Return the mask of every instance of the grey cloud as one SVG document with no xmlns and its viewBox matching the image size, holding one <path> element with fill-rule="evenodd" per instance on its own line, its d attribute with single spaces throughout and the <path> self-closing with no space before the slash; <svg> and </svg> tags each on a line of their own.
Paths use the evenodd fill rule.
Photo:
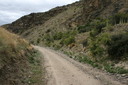
<svg viewBox="0 0 128 85">
<path fill-rule="evenodd" d="M 8 23 L 10 23 L 15 20 L 19 18 L 24 15 L 34 12 L 43 12 L 48 10 L 54 7 L 63 5 L 73 3 L 71 2 L 79 1 L 77 0 L 0 0 L 0 25 Z"/>
</svg>

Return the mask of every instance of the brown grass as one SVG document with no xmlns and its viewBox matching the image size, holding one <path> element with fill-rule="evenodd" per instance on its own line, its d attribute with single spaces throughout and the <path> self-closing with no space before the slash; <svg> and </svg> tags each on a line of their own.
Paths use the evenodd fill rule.
<svg viewBox="0 0 128 85">
<path fill-rule="evenodd" d="M 32 52 L 32 48 L 27 41 L 16 35 L 7 31 L 3 28 L 0 27 L 0 85 L 28 85 L 28 84 L 24 82 L 28 77 L 29 75 L 29 67 L 30 69 L 29 65 L 28 58 L 31 54 Z"/>
</svg>

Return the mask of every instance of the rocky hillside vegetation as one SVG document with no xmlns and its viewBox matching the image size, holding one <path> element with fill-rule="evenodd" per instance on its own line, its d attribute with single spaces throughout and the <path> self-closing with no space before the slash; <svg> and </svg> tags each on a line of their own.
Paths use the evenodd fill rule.
<svg viewBox="0 0 128 85">
<path fill-rule="evenodd" d="M 35 83 L 34 80 L 35 82 L 35 76 L 31 75 L 34 74 L 37 76 L 33 71 L 34 69 L 39 70 L 38 67 L 40 65 L 37 65 L 37 68 L 34 68 L 35 65 L 38 64 L 36 60 L 37 60 L 36 55 L 37 57 L 37 53 L 27 41 L 18 36 L 7 31 L 3 28 L 0 27 L 0 85 L 30 85 L 31 83 Z M 37 80 L 41 80 L 39 76 L 36 79 Z M 38 85 L 40 84 L 36 84 L 34 85 Z M 32 77 L 34 78 L 31 78 Z"/>
<path fill-rule="evenodd" d="M 94 67 L 96 67 L 112 73 L 123 74 L 128 74 L 128 1 L 126 0 L 80 0 L 80 1 L 69 5 L 55 8 L 47 12 L 43 13 L 33 13 L 29 15 L 22 17 L 16 21 L 10 24 L 3 26 L 5 27 L 9 30 L 18 34 L 19 34 L 28 40 L 32 43 L 37 45 L 46 46 L 59 50 L 63 51 L 64 53 L 68 55 L 72 58 L 77 60 L 81 62 L 90 64 Z"/>
</svg>

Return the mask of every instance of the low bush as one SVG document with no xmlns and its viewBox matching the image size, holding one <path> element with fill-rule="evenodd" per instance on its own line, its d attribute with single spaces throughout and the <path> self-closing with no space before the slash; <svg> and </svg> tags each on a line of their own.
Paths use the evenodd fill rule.
<svg viewBox="0 0 128 85">
<path fill-rule="evenodd" d="M 59 32 L 55 33 L 53 37 L 54 37 L 54 40 L 58 40 L 62 39 L 63 35 L 63 33 L 62 32 Z"/>
<path fill-rule="evenodd" d="M 91 32 L 90 30 L 90 35 L 91 37 L 95 37 L 103 31 L 103 28 L 107 26 L 107 24 L 108 20 L 106 19 L 99 19 L 97 20 L 93 20 L 90 24 L 92 28 Z"/>
<path fill-rule="evenodd" d="M 108 53 L 111 57 L 111 59 L 116 59 L 120 60 L 118 59 L 128 58 L 128 34 L 121 34 L 117 35 L 113 35 L 111 38 L 111 40 L 109 44 L 108 45 Z"/>
<path fill-rule="evenodd" d="M 106 51 L 105 47 L 107 43 L 108 44 L 110 40 L 110 38 L 109 34 L 105 33 L 103 33 L 101 34 L 95 38 L 94 37 L 90 38 L 88 45 L 89 44 L 90 51 L 93 55 L 94 57 L 99 56 L 102 57 L 103 55 L 103 53 L 104 55 Z M 99 58 L 100 57 L 98 57 L 98 58 Z"/>
<path fill-rule="evenodd" d="M 60 43 L 63 45 L 68 45 L 72 43 L 75 43 L 75 37 L 71 36 L 70 37 L 63 39 L 62 39 Z"/>
<path fill-rule="evenodd" d="M 99 34 L 102 30 L 102 28 L 104 28 L 107 24 L 107 19 L 96 19 L 92 21 L 91 22 L 86 24 L 87 25 L 79 26 L 77 29 L 79 33 L 82 33 L 87 32 L 92 30 L 95 29 Z"/>
<path fill-rule="evenodd" d="M 87 25 L 79 26 L 77 29 L 79 33 L 82 33 L 87 32 L 91 30 L 91 27 L 88 23 Z"/>
<path fill-rule="evenodd" d="M 48 34 L 47 33 L 44 37 L 45 41 L 50 42 L 54 41 L 54 39 L 52 35 Z"/>
<path fill-rule="evenodd" d="M 46 46 L 52 46 L 58 49 L 63 45 L 68 45 L 75 42 L 75 37 L 74 37 L 77 33 L 77 31 L 75 30 L 71 30 L 73 31 L 58 32 L 51 34 L 49 33 L 45 35 L 43 39 Z M 58 45 L 57 43 L 58 41 Z"/>
</svg>

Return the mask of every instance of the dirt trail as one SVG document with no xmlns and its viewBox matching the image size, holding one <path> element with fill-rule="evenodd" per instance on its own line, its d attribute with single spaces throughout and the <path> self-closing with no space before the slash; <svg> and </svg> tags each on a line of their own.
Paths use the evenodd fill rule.
<svg viewBox="0 0 128 85">
<path fill-rule="evenodd" d="M 45 63 L 47 74 L 48 80 L 48 84 L 46 85 L 124 85 L 119 82 L 114 80 L 111 76 L 108 76 L 108 75 L 97 70 L 87 65 L 83 64 L 82 64 L 71 59 L 62 54 L 61 54 L 49 49 L 36 46 L 34 47 L 39 50 L 42 54 L 44 57 Z"/>
</svg>

